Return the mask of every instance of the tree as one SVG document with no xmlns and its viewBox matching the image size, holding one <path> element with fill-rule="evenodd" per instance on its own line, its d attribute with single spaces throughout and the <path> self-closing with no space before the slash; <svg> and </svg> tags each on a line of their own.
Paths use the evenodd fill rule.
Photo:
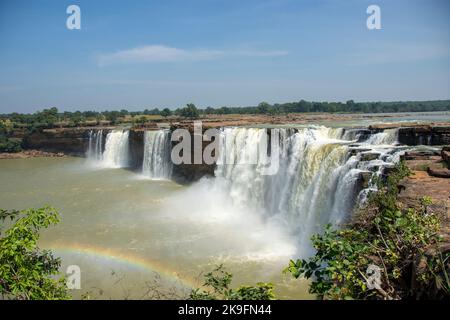
<svg viewBox="0 0 450 320">
<path fill-rule="evenodd" d="M 270 104 L 266 102 L 261 102 L 260 104 L 259 102 L 257 109 L 258 113 L 263 114 L 264 114 L 268 113 L 270 106 Z"/>
<path fill-rule="evenodd" d="M 22 140 L 17 138 L 9 138 L 2 136 L 0 136 L 0 152 L 3 152 L 14 153 L 22 151 Z"/>
<path fill-rule="evenodd" d="M 215 109 L 209 106 L 205 109 L 205 114 L 213 114 L 215 113 Z"/>
<path fill-rule="evenodd" d="M 46 228 L 59 222 L 59 216 L 56 210 L 50 207 L 45 207 L 40 209 L 31 209 L 20 211 L 12 211 L 0 210 L 0 221 L 4 223 L 7 218 L 16 221 L 4 234 L 0 233 L 0 295 L 5 299 L 35 300 L 64 299 L 70 298 L 67 292 L 67 288 L 63 277 L 55 278 L 59 273 L 60 258 L 54 258 L 52 252 L 47 250 L 40 250 L 37 245 L 40 229 Z"/>
<path fill-rule="evenodd" d="M 146 116 L 142 115 L 144 116 L 141 116 L 137 118 L 133 118 L 133 123 L 136 124 L 141 125 L 141 126 L 150 121 L 149 120 Z"/>
<path fill-rule="evenodd" d="M 166 118 L 171 115 L 172 115 L 172 113 L 170 109 L 166 108 L 164 108 L 160 113 L 160 115 Z"/>
<path fill-rule="evenodd" d="M 271 283 L 259 283 L 255 286 L 241 286 L 236 289 L 229 288 L 232 281 L 233 275 L 224 270 L 223 265 L 218 265 L 213 271 L 206 274 L 204 286 L 206 287 L 206 291 L 199 288 L 192 290 L 189 298 L 192 300 L 274 300 L 275 296 L 273 291 L 274 287 Z"/>
<path fill-rule="evenodd" d="M 49 109 L 45 109 L 39 112 L 35 113 L 35 117 L 34 121 L 37 127 L 38 126 L 49 127 L 53 127 L 54 123 L 58 121 L 58 109 L 55 107 L 53 107 Z"/>
<path fill-rule="evenodd" d="M 181 109 L 180 111 L 180 115 L 183 117 L 189 118 L 191 119 L 195 119 L 199 117 L 199 111 L 194 104 L 190 103 L 186 105 L 186 107 Z"/>
<path fill-rule="evenodd" d="M 5 135 L 10 134 L 13 130 L 14 126 L 12 121 L 10 119 L 6 119 L 4 120 L 0 120 L 0 135 Z"/>
<path fill-rule="evenodd" d="M 105 117 L 109 122 L 110 120 L 111 124 L 115 124 L 119 122 L 120 113 L 117 111 L 112 111 L 108 112 L 105 112 Z"/>
</svg>

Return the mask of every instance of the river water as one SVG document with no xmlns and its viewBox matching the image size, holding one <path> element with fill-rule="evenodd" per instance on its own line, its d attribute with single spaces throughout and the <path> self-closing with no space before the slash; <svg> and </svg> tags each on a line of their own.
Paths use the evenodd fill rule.
<svg viewBox="0 0 450 320">
<path fill-rule="evenodd" d="M 62 218 L 60 224 L 43 231 L 40 241 L 41 248 L 53 249 L 55 255 L 62 258 L 62 272 L 70 265 L 78 265 L 81 269 L 81 290 L 71 290 L 72 295 L 79 299 L 82 294 L 89 293 L 91 298 L 107 299 L 112 298 L 122 299 L 173 298 L 186 295 L 191 288 L 202 285 L 201 273 L 211 270 L 216 264 L 222 263 L 235 275 L 233 285 L 253 284 L 258 281 L 275 282 L 279 298 L 310 298 L 303 280 L 294 280 L 281 273 L 294 251 L 294 241 L 283 235 L 283 230 L 269 227 L 258 217 L 249 215 L 244 216 L 217 206 L 226 205 L 220 195 L 213 197 L 201 197 L 208 191 L 206 186 L 185 187 L 170 181 L 147 179 L 140 174 L 123 169 L 100 169 L 84 159 L 68 157 L 64 158 L 37 158 L 0 161 L 0 203 L 2 208 L 19 209 L 52 205 L 58 209 Z"/>
</svg>

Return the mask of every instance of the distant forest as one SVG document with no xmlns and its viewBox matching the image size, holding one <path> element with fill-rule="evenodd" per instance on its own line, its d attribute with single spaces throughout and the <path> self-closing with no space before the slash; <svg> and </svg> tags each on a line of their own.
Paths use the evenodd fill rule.
<svg viewBox="0 0 450 320">
<path fill-rule="evenodd" d="M 0 131 L 4 130 L 6 125 L 17 127 L 35 128 L 50 127 L 63 123 L 69 126 L 76 126 L 90 122 L 96 122 L 107 121 L 112 124 L 120 123 L 132 119 L 132 122 L 143 123 L 158 118 L 176 117 L 195 118 L 207 115 L 246 114 L 264 114 L 275 115 L 293 113 L 325 112 L 330 113 L 379 113 L 412 112 L 450 111 L 450 100 L 422 101 L 378 102 L 355 102 L 351 99 L 345 103 L 341 102 L 310 102 L 302 100 L 296 102 L 270 104 L 266 102 L 262 102 L 256 106 L 240 107 L 220 107 L 216 108 L 208 107 L 201 109 L 192 104 L 175 110 L 154 108 L 141 111 L 129 111 L 125 109 L 118 111 L 90 111 L 60 112 L 55 107 L 29 114 L 12 113 L 8 114 L 0 114 Z"/>
</svg>

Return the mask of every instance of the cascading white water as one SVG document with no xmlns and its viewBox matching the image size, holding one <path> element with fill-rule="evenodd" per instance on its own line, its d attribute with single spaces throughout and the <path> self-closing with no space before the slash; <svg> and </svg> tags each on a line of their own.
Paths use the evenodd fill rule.
<svg viewBox="0 0 450 320">
<path fill-rule="evenodd" d="M 392 145 L 397 143 L 398 137 L 398 129 L 387 129 L 383 131 L 370 136 L 366 142 L 367 144 L 376 145 Z"/>
<path fill-rule="evenodd" d="M 87 153 L 87 157 L 89 160 L 98 161 L 102 159 L 103 136 L 103 130 L 93 131 L 92 129 L 89 133 L 89 144 Z"/>
<path fill-rule="evenodd" d="M 251 128 L 225 128 L 222 132 L 218 163 L 215 173 L 217 183 L 224 185 L 233 203 L 240 208 L 246 207 L 258 210 L 270 219 L 276 219 L 285 224 L 298 238 L 300 254 L 308 254 L 310 250 L 309 240 L 312 234 L 319 232 L 326 223 L 337 225 L 343 223 L 349 216 L 358 199 L 357 187 L 362 171 L 367 171 L 359 153 L 351 153 L 349 145 L 355 140 L 341 140 L 345 135 L 343 130 L 323 127 L 300 128 L 296 133 L 289 129 L 273 129 L 279 133 L 279 148 L 280 158 L 278 171 L 273 175 L 262 175 L 264 164 L 258 161 L 249 164 L 248 159 L 253 155 L 257 161 L 261 152 L 258 148 L 267 135 L 267 129 Z M 386 131 L 363 145 L 393 144 L 396 140 L 396 131 Z"/>
<path fill-rule="evenodd" d="M 142 171 L 144 175 L 152 179 L 170 179 L 172 172 L 172 162 L 170 157 L 171 155 L 171 149 L 170 130 L 158 130 L 156 131 L 146 131 L 144 134 L 144 150 L 143 167 Z"/>
<path fill-rule="evenodd" d="M 367 172 L 374 176 L 381 174 L 383 167 L 398 160 L 399 151 L 394 146 L 397 141 L 397 130 L 388 130 L 372 135 L 360 142 L 359 131 L 354 128 L 350 133 L 341 128 L 330 128 L 319 126 L 299 129 L 285 128 L 268 129 L 262 128 L 225 128 L 221 131 L 215 179 L 203 183 L 206 189 L 224 195 L 232 209 L 241 214 L 245 212 L 255 220 L 255 215 L 276 227 L 271 232 L 280 227 L 296 239 L 297 255 L 306 256 L 311 253 L 310 238 L 313 233 L 321 232 L 324 224 L 340 225 L 348 219 L 356 203 L 365 199 L 369 191 L 377 188 L 371 179 L 365 189 L 361 191 L 361 180 L 362 172 Z M 152 179 L 171 179 L 173 167 L 170 157 L 171 149 L 170 130 L 157 130 L 144 132 L 144 150 L 142 174 Z M 103 132 L 91 132 L 89 142 L 88 157 L 99 161 L 102 167 L 118 168 L 127 166 L 129 153 L 128 140 L 129 131 L 115 130 L 107 134 L 103 153 L 102 154 Z M 267 159 L 273 160 L 273 156 L 279 152 L 278 169 L 271 174 L 266 174 Z"/>
<path fill-rule="evenodd" d="M 129 154 L 129 130 L 115 130 L 110 132 L 109 132 L 106 138 L 105 149 L 102 155 L 101 164 L 102 167 L 111 168 L 120 168 L 128 166 Z"/>
</svg>

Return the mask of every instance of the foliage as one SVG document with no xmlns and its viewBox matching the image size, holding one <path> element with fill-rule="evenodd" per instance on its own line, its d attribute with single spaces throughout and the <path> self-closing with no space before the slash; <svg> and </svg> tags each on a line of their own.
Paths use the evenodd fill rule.
<svg viewBox="0 0 450 320">
<path fill-rule="evenodd" d="M 57 126 L 73 127 L 85 125 L 98 125 L 103 120 L 107 120 L 113 125 L 125 122 L 128 116 L 133 117 L 145 115 L 152 115 L 166 117 L 172 114 L 196 120 L 200 115 L 213 114 L 267 114 L 271 115 L 278 114 L 318 112 L 339 113 L 361 113 L 400 112 L 450 111 L 450 100 L 422 101 L 376 102 L 355 102 L 351 99 L 345 103 L 341 102 L 314 102 L 301 100 L 294 102 L 270 104 L 266 102 L 262 102 L 256 106 L 231 107 L 223 106 L 217 108 L 207 107 L 199 110 L 194 104 L 189 104 L 185 107 L 177 109 L 172 112 L 167 106 L 163 109 L 155 108 L 142 111 L 129 111 L 125 109 L 109 111 L 88 111 L 60 112 L 54 107 L 30 114 L 20 114 L 15 112 L 8 114 L 0 114 L 0 135 L 18 128 L 26 130 L 31 132 Z"/>
<path fill-rule="evenodd" d="M 199 111 L 194 104 L 190 103 L 186 105 L 186 107 L 179 110 L 179 114 L 180 116 L 192 119 L 195 119 L 199 117 Z"/>
<path fill-rule="evenodd" d="M 171 110 L 167 108 L 164 108 L 160 113 L 161 116 L 166 117 L 171 116 L 172 114 Z"/>
<path fill-rule="evenodd" d="M 13 131 L 13 122 L 9 119 L 1 120 L 0 118 L 0 136 L 5 136 L 9 134 Z"/>
<path fill-rule="evenodd" d="M 146 124 L 146 123 L 150 121 L 149 120 L 146 116 L 141 116 L 135 119 L 133 119 L 133 124 L 138 126 L 142 126 Z"/>
<path fill-rule="evenodd" d="M 37 245 L 40 229 L 46 228 L 59 222 L 59 217 L 57 211 L 53 208 L 49 207 L 45 207 L 40 209 L 30 209 L 22 211 L 14 211 L 0 210 L 0 220 L 5 227 L 6 222 L 11 222 L 12 225 L 2 234 L 0 231 L 0 295 L 5 299 L 34 299 L 69 299 L 64 278 L 55 279 L 55 276 L 59 274 L 60 259 L 54 258 L 51 252 L 47 250 L 40 250 Z"/>
<path fill-rule="evenodd" d="M 434 214 L 427 211 L 432 199 L 426 197 L 422 199 L 420 209 L 409 208 L 403 209 L 401 204 L 397 202 L 398 186 L 399 181 L 410 174 L 409 169 L 401 162 L 383 184 L 379 183 L 379 190 L 370 196 L 367 206 L 363 208 L 354 224 L 342 230 L 334 230 L 328 225 L 323 234 L 313 236 L 312 241 L 316 251 L 315 255 L 308 259 L 291 260 L 285 271 L 290 273 L 296 278 L 303 276 L 312 279 L 310 292 L 326 299 L 370 299 L 443 298 L 449 296 L 448 266 L 448 256 L 444 257 L 439 251 L 439 218 Z M 381 271 L 380 283 L 372 291 L 368 286 L 371 280 L 367 271 L 370 265 L 378 266 Z"/>
<path fill-rule="evenodd" d="M 13 138 L 7 138 L 3 136 L 0 136 L 0 152 L 9 152 L 13 153 L 22 151 L 22 141 L 21 139 Z"/>
<path fill-rule="evenodd" d="M 192 290 L 189 299 L 194 300 L 272 300 L 276 298 L 273 291 L 274 287 L 271 283 L 259 283 L 255 286 L 241 286 L 236 289 L 231 289 L 230 285 L 232 281 L 232 274 L 231 274 L 224 270 L 223 265 L 218 265 L 213 271 L 206 274 L 204 286 L 206 287 L 206 291 L 199 288 Z"/>
<path fill-rule="evenodd" d="M 312 102 L 301 100 L 297 102 L 280 103 L 270 104 L 266 102 L 261 102 L 258 106 L 238 107 L 226 107 L 214 108 L 208 107 L 204 110 L 201 110 L 201 113 L 208 114 L 275 114 L 298 113 L 312 112 L 347 113 L 367 113 L 396 112 L 418 112 L 441 111 L 446 111 L 450 110 L 450 100 L 426 101 L 411 101 L 389 102 L 355 102 L 351 99 L 345 103 L 339 102 Z"/>
</svg>

